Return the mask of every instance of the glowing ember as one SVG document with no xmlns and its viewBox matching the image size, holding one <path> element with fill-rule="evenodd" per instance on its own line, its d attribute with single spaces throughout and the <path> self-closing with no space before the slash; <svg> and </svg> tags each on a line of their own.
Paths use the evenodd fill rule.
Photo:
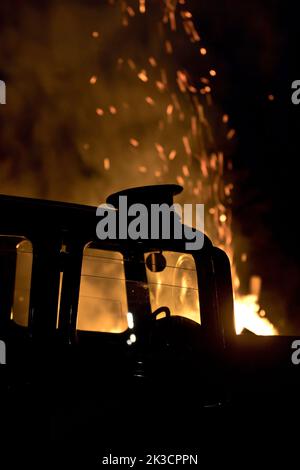
<svg viewBox="0 0 300 470">
<path fill-rule="evenodd" d="M 155 103 L 153 99 L 151 97 L 147 96 L 145 99 L 145 100 L 149 105 L 153 106 Z"/>
<path fill-rule="evenodd" d="M 139 166 L 139 172 L 142 173 L 147 173 L 147 167 L 145 166 Z"/>
<path fill-rule="evenodd" d="M 108 171 L 109 169 L 110 171 L 110 160 L 109 158 L 105 158 L 103 163 L 104 167 L 104 169 Z"/>
<path fill-rule="evenodd" d="M 139 143 L 136 139 L 132 138 L 130 140 L 130 144 L 134 147 L 138 147 L 139 145 Z"/>
<path fill-rule="evenodd" d="M 138 74 L 138 78 L 142 81 L 145 82 L 149 81 L 148 80 L 147 74 L 145 70 L 143 70 Z"/>
<path fill-rule="evenodd" d="M 143 13 L 141 14 L 145 13 L 146 9 L 145 2 L 145 0 L 140 0 L 139 3 L 139 9 L 140 13 Z"/>
<path fill-rule="evenodd" d="M 167 115 L 171 115 L 173 112 L 173 105 L 171 104 L 167 106 L 167 110 L 166 111 Z"/>
<path fill-rule="evenodd" d="M 177 154 L 176 150 L 172 150 L 169 155 L 169 160 L 174 160 L 176 156 L 176 152 Z"/>
<path fill-rule="evenodd" d="M 149 59 L 148 59 L 150 64 L 152 67 L 156 67 L 157 65 L 157 63 L 154 57 L 149 57 Z"/>
<path fill-rule="evenodd" d="M 235 137 L 236 131 L 233 129 L 231 129 L 227 134 L 227 139 L 229 140 L 233 139 L 234 135 Z"/>
<path fill-rule="evenodd" d="M 89 81 L 91 85 L 92 83 L 92 85 L 96 84 L 97 80 L 97 77 L 96 76 L 92 76 Z"/>
</svg>

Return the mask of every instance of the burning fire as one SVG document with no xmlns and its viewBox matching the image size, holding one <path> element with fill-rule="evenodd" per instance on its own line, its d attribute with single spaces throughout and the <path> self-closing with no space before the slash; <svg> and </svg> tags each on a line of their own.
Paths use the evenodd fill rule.
<svg viewBox="0 0 300 470">
<path fill-rule="evenodd" d="M 100 3 L 96 10 L 89 6 L 68 4 L 66 16 L 66 7 L 49 8 L 45 37 L 38 48 L 31 36 L 31 22 L 24 22 L 22 35 L 27 38 L 14 53 L 11 74 L 18 70 L 33 70 L 23 85 L 30 87 L 27 98 L 17 96 L 15 107 L 9 107 L 11 125 L 3 140 L 12 151 L 12 155 L 1 169 L 2 192 L 96 204 L 107 194 L 138 184 L 160 184 L 177 182 L 183 186 L 186 202 L 204 202 L 206 209 L 206 232 L 215 244 L 225 250 L 231 260 L 234 285 L 236 327 L 238 334 L 245 328 L 257 334 L 275 334 L 276 330 L 259 307 L 259 289 L 249 289 L 249 295 L 240 295 L 239 279 L 234 260 L 231 205 L 234 187 L 230 173 L 233 165 L 216 143 L 210 123 L 212 116 L 221 134 L 230 142 L 236 135 L 227 114 L 219 115 L 213 101 L 214 84 L 222 75 L 216 68 L 205 40 L 199 33 L 193 22 L 192 0 L 108 0 Z M 32 129 L 32 147 L 34 158 L 29 160 L 28 138 L 22 148 L 18 115 L 26 116 L 26 129 Z M 27 111 L 29 96 L 34 104 L 40 102 L 41 96 L 47 97 L 30 122 Z M 10 178 L 19 167 L 19 180 L 13 185 Z M 6 46 L 14 44 L 9 33 Z M 39 67 L 32 67 L 32 56 Z M 51 93 L 51 106 L 47 106 L 49 94 Z M 16 83 L 23 83 L 22 75 Z M 39 87 L 31 87 L 38 80 Z M 19 93 L 24 87 L 16 86 Z M 70 163 L 70 154 L 75 155 Z"/>
<path fill-rule="evenodd" d="M 213 82 L 218 73 L 210 62 L 207 72 L 194 81 L 187 68 L 181 66 L 174 70 L 174 65 L 177 59 L 173 59 L 173 67 L 167 65 L 184 39 L 190 44 L 191 53 L 197 54 L 200 60 L 206 59 L 210 55 L 195 26 L 192 13 L 187 7 L 188 1 L 162 0 L 159 5 L 160 13 L 157 28 L 160 45 L 160 53 L 152 54 L 139 63 L 132 57 L 122 57 L 118 59 L 119 70 L 127 66 L 129 73 L 145 86 L 144 97 L 139 106 L 148 107 L 150 113 L 154 108 L 159 113 L 158 130 L 153 146 L 157 153 L 157 160 L 152 162 L 154 182 L 165 182 L 171 179 L 175 170 L 177 182 L 185 188 L 185 193 L 194 199 L 205 203 L 208 208 L 206 228 L 209 236 L 215 243 L 226 251 L 231 261 L 235 298 L 235 314 L 236 330 L 239 335 L 245 329 L 259 335 L 275 335 L 278 331 L 266 317 L 259 304 L 260 278 L 252 278 L 249 295 L 239 294 L 239 280 L 233 260 L 233 247 L 230 206 L 233 184 L 224 182 L 232 167 L 230 161 L 225 161 L 223 153 L 218 151 L 206 115 L 206 110 L 212 107 L 212 94 Z M 140 21 L 153 14 L 154 6 L 144 0 L 124 1 L 120 2 L 122 13 L 122 27 L 129 29 L 131 21 L 138 16 Z M 221 118 L 228 141 L 235 137 L 235 130 L 230 127 L 229 117 L 225 114 Z M 128 145 L 142 153 L 142 137 L 136 134 L 129 137 Z M 175 130 L 181 129 L 181 144 L 172 147 L 172 139 L 167 137 Z M 137 171 L 141 174 L 150 176 L 150 167 L 144 161 L 137 166 Z M 111 166 L 104 162 L 105 168 L 108 172 Z M 108 1 L 113 7 L 117 2 L 113 0 Z M 104 113 L 96 111 L 100 118 Z M 152 34 L 157 34 L 153 29 Z"/>
<path fill-rule="evenodd" d="M 137 181 L 142 184 L 177 182 L 184 187 L 187 202 L 204 202 L 206 209 L 206 232 L 215 244 L 225 250 L 231 260 L 235 298 L 236 332 L 241 333 L 244 328 L 256 334 L 271 335 L 278 333 L 259 307 L 259 289 L 251 287 L 248 295 L 241 295 L 239 279 L 234 260 L 231 206 L 231 198 L 234 188 L 230 176 L 232 164 L 216 143 L 208 116 L 218 117 L 213 101 L 214 84 L 221 74 L 216 70 L 207 45 L 194 24 L 191 0 L 107 0 L 97 24 L 96 14 L 90 19 L 90 11 L 73 10 L 75 22 L 53 19 L 50 37 L 59 38 L 62 30 L 64 34 L 63 65 L 73 78 L 75 70 L 84 71 L 86 87 L 80 98 L 74 81 L 75 99 L 70 111 L 71 97 L 66 93 L 66 102 L 58 108 L 54 118 L 61 117 L 61 122 L 49 126 L 48 107 L 38 120 L 43 127 L 36 127 L 36 134 L 41 140 L 36 142 L 36 148 L 52 148 L 45 169 L 46 186 L 53 187 L 57 180 L 57 168 L 64 168 L 60 138 L 56 143 L 57 136 L 72 134 L 72 145 L 65 145 L 67 152 L 74 147 L 77 151 L 77 159 L 87 175 L 86 186 L 74 171 L 74 177 L 78 185 L 70 198 L 97 204 L 100 197 L 128 186 L 136 186 Z M 63 70 L 59 55 L 55 49 L 52 53 L 54 64 L 47 70 L 48 53 L 35 59 L 40 63 L 40 73 L 44 69 L 50 73 L 44 76 L 46 92 L 60 90 L 61 74 L 52 76 L 54 70 Z M 83 46 L 74 57 L 74 39 L 78 36 L 78 26 L 83 31 L 88 31 L 83 21 L 88 21 L 90 28 L 85 39 L 90 44 L 89 48 Z M 235 138 L 235 132 L 226 113 L 219 118 L 219 126 L 229 142 Z M 45 197 L 66 198 L 66 179 L 62 173 L 60 186 L 65 193 L 48 193 Z M 68 176 L 73 166 L 67 158 Z M 56 18 L 64 18 L 63 11 L 58 10 Z M 60 93 L 52 102 L 62 103 Z M 65 124 L 73 123 L 73 134 Z M 38 185 L 31 184 L 29 191 L 32 196 L 32 188 Z M 33 54 L 21 54 L 26 58 Z M 48 48 L 54 47 L 51 41 Z M 22 66 L 20 70 L 30 68 Z"/>
<path fill-rule="evenodd" d="M 244 329 L 246 329 L 252 332 L 257 335 L 268 336 L 277 335 L 278 333 L 276 329 L 273 325 L 268 319 L 264 318 L 260 315 L 261 310 L 258 302 L 259 300 L 257 296 L 251 294 L 243 296 L 239 296 L 237 293 L 235 300 L 235 325 L 237 334 L 241 334 Z"/>
<path fill-rule="evenodd" d="M 172 149 L 168 152 L 161 143 L 155 145 L 159 158 L 164 162 L 171 162 L 177 158 L 177 154 L 184 151 L 186 155 L 185 160 L 181 166 L 181 170 L 177 175 L 177 182 L 185 187 L 186 191 L 196 198 L 201 197 L 209 208 L 207 216 L 209 217 L 208 234 L 214 242 L 226 251 L 231 260 L 235 298 L 235 316 L 236 330 L 239 335 L 245 329 L 259 335 L 274 335 L 278 333 L 275 327 L 265 316 L 265 312 L 261 310 L 259 303 L 261 280 L 257 277 L 251 279 L 249 295 L 241 295 L 239 291 L 240 281 L 233 262 L 233 245 L 231 223 L 230 200 L 233 183 L 224 184 L 225 172 L 231 171 L 231 162 L 227 162 L 224 168 L 224 156 L 222 152 L 214 151 L 208 152 L 206 147 L 211 146 L 213 140 L 211 130 L 205 115 L 205 106 L 209 108 L 212 104 L 212 94 L 213 80 L 217 73 L 214 68 L 210 67 L 206 75 L 201 77 L 197 83 L 193 82 L 187 70 L 181 69 L 176 71 L 177 92 L 170 95 L 170 102 L 166 107 L 164 121 L 166 125 L 171 122 L 175 113 L 181 121 L 190 120 L 190 127 L 182 136 L 182 149 Z M 163 31 L 162 47 L 165 46 L 167 56 L 172 55 L 175 49 L 170 38 L 180 29 L 184 31 L 196 53 L 205 58 L 208 53 L 194 24 L 192 12 L 187 9 L 187 0 L 174 1 L 167 0 L 162 3 L 162 16 L 160 26 Z M 161 67 L 162 80 L 153 84 L 162 92 L 167 92 L 170 80 L 166 68 Z M 228 141 L 235 137 L 235 130 L 230 127 L 229 118 L 225 113 L 222 119 Z M 183 109 L 182 96 L 188 97 L 192 103 L 187 116 Z M 124 25 L 128 26 L 130 13 L 126 2 L 122 2 L 124 14 Z M 193 158 L 198 164 L 198 178 L 191 178 Z M 137 75 L 142 80 L 150 80 L 145 69 Z M 155 174 L 160 176 L 170 170 L 165 164 L 162 171 L 156 170 Z M 145 97 L 146 102 L 151 106 L 155 106 L 155 101 L 150 97 Z M 140 12 L 147 12 L 145 1 L 140 4 Z M 148 62 L 157 66 L 157 60 L 153 58 Z M 130 11 L 135 11 L 131 5 Z"/>
<path fill-rule="evenodd" d="M 234 304 L 235 314 L 235 326 L 237 334 L 241 334 L 244 329 L 246 329 L 257 335 L 268 336 L 278 335 L 278 331 L 270 321 L 266 317 L 266 312 L 262 310 L 259 304 L 259 297 L 261 286 L 261 279 L 256 276 L 252 276 L 250 284 L 250 293 L 247 295 L 240 295 L 238 289 L 235 290 L 235 300 Z M 233 280 L 236 281 L 237 277 Z"/>
</svg>

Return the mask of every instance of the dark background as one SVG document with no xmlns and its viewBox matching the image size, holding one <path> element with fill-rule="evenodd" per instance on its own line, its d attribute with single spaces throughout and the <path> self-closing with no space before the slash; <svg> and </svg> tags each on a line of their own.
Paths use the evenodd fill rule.
<svg viewBox="0 0 300 470">
<path fill-rule="evenodd" d="M 233 206 L 234 222 L 234 232 L 239 234 L 237 243 L 240 252 L 244 246 L 249 254 L 247 265 L 239 263 L 239 272 L 262 275 L 263 283 L 261 302 L 268 310 L 268 314 L 276 322 L 284 316 L 287 322 L 279 322 L 284 329 L 292 327 L 300 331 L 299 270 L 298 226 L 299 214 L 298 177 L 300 107 L 291 104 L 291 83 L 298 78 L 299 10 L 296 2 L 287 2 L 280 0 L 250 0 L 241 2 L 237 0 L 212 0 L 208 2 L 200 2 L 196 8 L 201 29 L 207 38 L 221 73 L 216 82 L 216 100 L 228 113 L 237 132 L 237 144 L 233 152 L 235 189 Z M 274 95 L 274 102 L 267 99 L 270 94 Z M 249 286 L 241 285 L 245 290 Z"/>
<path fill-rule="evenodd" d="M 208 65 L 218 70 L 214 90 L 214 100 L 222 111 L 229 114 L 231 126 L 237 130 L 235 145 L 225 150 L 232 159 L 234 168 L 232 176 L 235 186 L 233 205 L 235 244 L 238 253 L 248 252 L 247 264 L 236 260 L 242 281 L 242 291 L 248 292 L 248 280 L 251 275 L 260 275 L 263 280 L 261 303 L 272 320 L 285 332 L 295 329 L 300 332 L 299 265 L 298 232 L 299 209 L 298 200 L 298 134 L 300 118 L 300 108 L 291 104 L 291 82 L 300 78 L 297 69 L 298 22 L 299 14 L 295 5 L 282 0 L 211 0 L 188 2 L 196 24 L 209 49 Z M 0 10 L 0 28 L 11 26 L 17 31 L 21 20 L 18 12 L 24 2 L 17 0 L 1 1 Z M 0 71 L 5 79 L 7 61 L 13 63 L 14 57 L 0 56 Z M 43 13 L 52 2 L 33 1 L 29 3 Z M 38 41 L 43 33 L 38 16 L 32 25 Z M 39 170 L 39 160 L 33 155 L 31 164 Z M 89 0 L 83 4 L 95 5 L 99 2 Z M 22 130 L 25 142 L 28 136 L 26 128 Z M 267 99 L 270 94 L 274 95 L 274 101 Z M 28 105 L 28 117 L 33 112 Z"/>
</svg>

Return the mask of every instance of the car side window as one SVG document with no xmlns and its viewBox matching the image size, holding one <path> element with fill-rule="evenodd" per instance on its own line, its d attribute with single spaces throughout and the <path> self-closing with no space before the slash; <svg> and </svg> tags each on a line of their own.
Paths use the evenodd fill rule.
<svg viewBox="0 0 300 470">
<path fill-rule="evenodd" d="M 30 294 L 33 256 L 33 250 L 31 242 L 24 237 L 3 235 L 0 235 L 0 315 L 5 314 L 16 324 L 23 327 L 27 327 L 29 319 Z"/>
<path fill-rule="evenodd" d="M 150 294 L 151 310 L 154 311 L 162 306 L 168 306 L 170 310 L 171 315 L 184 317 L 201 324 L 201 320 L 197 272 L 195 262 L 192 255 L 185 253 L 180 253 L 168 251 L 164 251 L 160 254 L 164 257 L 164 262 L 159 269 L 155 269 L 155 266 L 151 268 L 151 257 L 153 253 L 146 253 L 145 258 L 147 277 Z"/>
<path fill-rule="evenodd" d="M 124 331 L 128 328 L 127 319 L 127 314 L 128 310 L 127 303 L 126 286 L 123 255 L 118 252 L 97 249 L 86 247 L 83 256 L 77 322 L 77 330 L 86 331 L 92 331 L 112 333 L 120 333 Z"/>
</svg>

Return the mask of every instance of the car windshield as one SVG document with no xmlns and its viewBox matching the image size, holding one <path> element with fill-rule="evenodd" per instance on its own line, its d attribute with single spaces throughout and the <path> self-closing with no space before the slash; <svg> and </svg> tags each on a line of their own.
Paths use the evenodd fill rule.
<svg viewBox="0 0 300 470">
<path fill-rule="evenodd" d="M 135 260 L 124 256 L 119 252 L 103 250 L 87 247 L 84 252 L 82 267 L 77 323 L 77 330 L 117 333 L 125 331 L 128 327 L 128 312 L 137 310 L 147 314 L 154 311 L 163 306 L 167 306 L 170 310 L 171 315 L 188 318 L 200 324 L 201 322 L 197 273 L 194 259 L 190 254 L 167 251 L 147 253 Z"/>
</svg>

